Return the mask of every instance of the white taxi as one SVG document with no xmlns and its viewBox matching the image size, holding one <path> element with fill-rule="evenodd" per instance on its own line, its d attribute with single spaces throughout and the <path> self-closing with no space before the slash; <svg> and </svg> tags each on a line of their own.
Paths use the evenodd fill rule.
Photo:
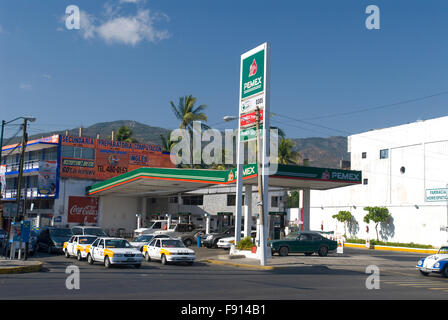
<svg viewBox="0 0 448 320">
<path fill-rule="evenodd" d="M 87 257 L 86 248 L 90 246 L 97 238 L 97 236 L 81 235 L 74 235 L 68 241 L 63 243 L 63 251 L 67 259 L 73 256 L 77 257 L 78 262 Z"/>
<path fill-rule="evenodd" d="M 133 265 L 137 268 L 140 267 L 143 260 L 143 256 L 141 252 L 130 244 L 127 240 L 120 238 L 101 237 L 96 239 L 86 250 L 87 252 L 87 262 L 92 265 L 96 262 L 104 263 L 104 265 L 107 269 L 113 265 Z"/>
<path fill-rule="evenodd" d="M 190 265 L 192 265 L 195 259 L 195 253 L 193 250 L 186 248 L 181 239 L 172 239 L 174 238 L 166 239 L 163 238 L 159 239 L 154 239 L 147 245 L 143 246 L 143 252 L 146 261 L 156 260 L 160 260 L 163 265 L 167 264 L 170 262 L 185 262 Z"/>
</svg>

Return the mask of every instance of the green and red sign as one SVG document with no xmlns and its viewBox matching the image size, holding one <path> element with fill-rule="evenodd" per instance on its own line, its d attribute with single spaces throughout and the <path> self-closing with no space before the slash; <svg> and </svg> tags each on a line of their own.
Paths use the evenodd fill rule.
<svg viewBox="0 0 448 320">
<path fill-rule="evenodd" d="M 242 65 L 242 76 L 241 100 L 251 96 L 264 91 L 265 76 L 264 72 L 265 68 L 265 50 L 261 50 L 248 57 L 243 60 Z"/>
</svg>

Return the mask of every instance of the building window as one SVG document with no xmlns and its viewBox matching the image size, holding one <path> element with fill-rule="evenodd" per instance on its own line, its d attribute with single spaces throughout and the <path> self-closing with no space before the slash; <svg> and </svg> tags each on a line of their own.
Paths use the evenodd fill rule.
<svg viewBox="0 0 448 320">
<path fill-rule="evenodd" d="M 389 157 L 389 149 L 384 149 L 380 150 L 380 159 L 388 159 Z"/>
<path fill-rule="evenodd" d="M 366 152 L 362 152 L 362 159 L 366 159 L 367 155 L 367 153 Z"/>
<path fill-rule="evenodd" d="M 227 195 L 227 206 L 235 206 L 236 204 L 236 195 L 234 194 L 232 195 Z M 244 195 L 242 195 L 242 202 L 244 206 L 245 200 Z"/>
<path fill-rule="evenodd" d="M 182 201 L 183 205 L 203 205 L 203 195 L 199 195 L 197 196 L 184 196 L 182 197 Z"/>
<path fill-rule="evenodd" d="M 170 197 L 169 199 L 169 203 L 173 204 L 177 204 L 178 202 L 178 197 Z"/>
<path fill-rule="evenodd" d="M 368 179 L 363 179 L 363 184 L 366 185 L 368 184 Z"/>
<path fill-rule="evenodd" d="M 94 160 L 95 158 L 95 150 L 92 148 L 73 147 L 71 146 L 62 146 L 61 151 L 61 156 L 64 158 L 68 158 L 87 159 Z"/>
<path fill-rule="evenodd" d="M 271 199 L 271 207 L 279 208 L 278 207 L 280 206 L 280 202 L 281 202 L 283 198 L 280 196 L 272 196 Z"/>
</svg>

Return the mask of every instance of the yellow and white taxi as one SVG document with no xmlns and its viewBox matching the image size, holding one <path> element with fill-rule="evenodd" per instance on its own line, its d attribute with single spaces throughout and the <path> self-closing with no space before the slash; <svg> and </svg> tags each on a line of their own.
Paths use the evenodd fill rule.
<svg viewBox="0 0 448 320">
<path fill-rule="evenodd" d="M 181 239 L 175 238 L 162 239 L 153 239 L 149 244 L 144 246 L 142 251 L 144 255 L 146 261 L 156 260 L 160 260 L 163 265 L 167 264 L 171 262 L 185 262 L 190 265 L 194 263 L 195 257 L 195 253 L 193 250 L 186 248 Z"/>
<path fill-rule="evenodd" d="M 97 236 L 81 235 L 74 235 L 68 241 L 63 243 L 63 251 L 67 259 L 73 256 L 77 257 L 78 261 L 80 261 L 88 256 L 86 250 L 97 238 Z"/>
<path fill-rule="evenodd" d="M 100 237 L 93 242 L 87 250 L 87 262 L 92 265 L 96 262 L 103 263 L 107 269 L 113 265 L 132 265 L 139 269 L 143 260 L 143 256 L 141 252 L 130 244 L 127 240 L 120 238 Z"/>
</svg>

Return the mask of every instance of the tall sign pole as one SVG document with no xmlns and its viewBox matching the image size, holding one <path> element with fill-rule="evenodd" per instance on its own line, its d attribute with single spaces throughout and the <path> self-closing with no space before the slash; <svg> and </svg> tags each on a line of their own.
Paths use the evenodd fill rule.
<svg viewBox="0 0 448 320">
<path fill-rule="evenodd" d="M 237 242 L 240 238 L 241 228 L 242 194 L 242 168 L 244 160 L 242 149 L 243 144 L 253 140 L 258 140 L 257 151 L 258 172 L 259 178 L 259 197 L 260 215 L 258 221 L 258 237 L 257 250 L 260 260 L 260 265 L 265 265 L 267 256 L 266 235 L 265 224 L 267 220 L 267 202 L 264 203 L 268 197 L 269 161 L 267 156 L 269 153 L 269 126 L 270 72 L 270 46 L 267 42 L 241 55 L 240 68 L 239 123 L 237 153 L 236 211 L 235 236 Z"/>
</svg>

